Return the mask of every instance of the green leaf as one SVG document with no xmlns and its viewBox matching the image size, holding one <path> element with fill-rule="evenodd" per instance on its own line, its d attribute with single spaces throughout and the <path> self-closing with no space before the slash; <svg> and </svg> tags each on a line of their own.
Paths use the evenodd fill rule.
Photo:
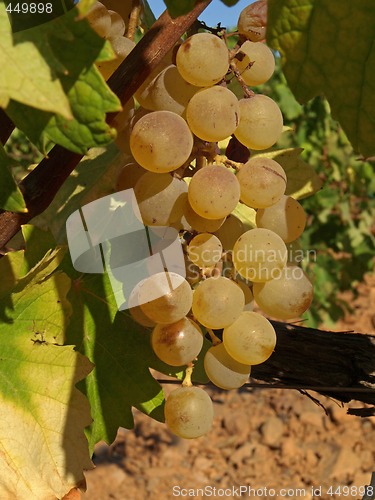
<svg viewBox="0 0 375 500">
<path fill-rule="evenodd" d="M 0 459 L 0 498 L 27 498 L 33 500 L 49 500 L 53 498 L 61 498 L 72 488 L 83 480 L 83 470 L 92 468 L 84 428 L 91 423 L 90 411 L 87 399 L 75 388 L 75 384 L 89 373 L 92 367 L 87 358 L 74 351 L 73 347 L 58 345 L 63 339 L 63 333 L 72 311 L 66 297 L 70 284 L 69 278 L 64 273 L 53 273 L 59 262 L 59 251 L 49 253 L 24 276 L 22 271 L 24 251 L 7 254 L 0 262 L 3 293 L 6 282 L 7 294 L 2 296 L 0 311 L 1 323 L 0 346 L 0 402 L 1 410 L 0 433 L 1 450 Z"/>
<path fill-rule="evenodd" d="M 11 100 L 49 112 L 58 113 L 68 119 L 72 117 L 68 99 L 65 94 L 60 81 L 54 78 L 49 66 L 36 46 L 29 40 L 21 40 L 15 43 L 13 42 L 11 28 L 4 2 L 0 1 L 0 65 L 1 69 L 0 78 L 0 107 L 6 108 Z"/>
<path fill-rule="evenodd" d="M 73 307 L 73 315 L 68 330 L 68 341 L 77 345 L 78 350 L 94 362 L 95 368 L 85 380 L 83 390 L 89 398 L 93 423 L 87 431 L 90 449 L 100 440 L 110 443 L 114 440 L 119 427 L 133 428 L 132 405 L 159 420 L 163 420 L 163 395 L 162 388 L 150 374 L 149 367 L 158 364 L 150 343 L 150 331 L 144 329 L 133 322 L 128 312 L 117 312 L 117 307 L 107 275 L 85 275 L 74 279 L 74 284 L 68 297 Z M 71 265 L 66 260 L 64 268 L 68 270 Z M 71 276 L 78 275 L 74 270 L 70 269 Z"/>
<path fill-rule="evenodd" d="M 194 7 L 196 3 L 196 0 L 163 0 L 166 5 L 169 13 L 172 18 L 175 18 L 186 14 L 191 11 Z"/>
<path fill-rule="evenodd" d="M 74 8 L 66 14 L 50 22 L 16 34 L 15 39 L 19 45 L 27 43 L 37 47 L 41 56 L 49 65 L 53 73 L 69 100 L 73 119 L 67 119 L 62 116 L 28 107 L 22 104 L 11 101 L 6 112 L 17 125 L 41 151 L 46 152 L 47 144 L 51 141 L 77 153 L 85 154 L 89 148 L 104 145 L 112 141 L 116 132 L 106 122 L 106 113 L 118 111 L 122 108 L 119 100 L 106 84 L 98 70 L 94 65 L 95 61 L 109 60 L 114 54 L 109 44 L 99 37 L 91 28 L 86 20 L 81 18 L 78 10 Z"/>
<path fill-rule="evenodd" d="M 0 143 L 0 209 L 7 210 L 14 212 L 27 212 L 26 204 L 22 194 L 15 181 L 9 168 L 18 164 L 7 155 L 2 145 Z"/>
<path fill-rule="evenodd" d="M 274 160 L 280 164 L 286 172 L 287 178 L 287 183 L 286 194 L 291 196 L 296 199 L 301 199 L 310 196 L 320 190 L 322 186 L 322 182 L 316 173 L 314 169 L 301 158 L 300 155 L 303 150 L 300 148 L 288 148 L 290 149 L 277 150 L 258 154 L 251 157 L 266 157 Z"/>
<path fill-rule="evenodd" d="M 367 157 L 375 154 L 375 86 L 373 76 L 375 72 L 375 47 L 374 43 L 375 3 L 371 0 L 363 0 L 357 3 L 350 0 L 268 0 L 268 15 L 267 38 L 270 45 L 282 55 L 284 73 L 293 92 L 299 102 L 304 103 L 316 95 L 324 94 L 330 103 L 333 115 L 341 124 L 355 150 Z"/>
</svg>

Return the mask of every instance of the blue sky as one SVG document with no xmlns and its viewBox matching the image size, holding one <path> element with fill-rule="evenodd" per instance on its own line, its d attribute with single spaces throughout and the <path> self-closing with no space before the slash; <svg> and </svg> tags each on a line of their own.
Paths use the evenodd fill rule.
<svg viewBox="0 0 375 500">
<path fill-rule="evenodd" d="M 212 0 L 211 4 L 208 6 L 200 17 L 200 19 L 210 26 L 216 26 L 220 21 L 222 26 L 229 27 L 236 26 L 239 14 L 245 7 L 255 0 L 240 0 L 234 7 L 227 7 L 219 0 Z M 166 8 L 163 0 L 147 0 L 156 17 L 159 17 L 160 15 Z"/>
</svg>

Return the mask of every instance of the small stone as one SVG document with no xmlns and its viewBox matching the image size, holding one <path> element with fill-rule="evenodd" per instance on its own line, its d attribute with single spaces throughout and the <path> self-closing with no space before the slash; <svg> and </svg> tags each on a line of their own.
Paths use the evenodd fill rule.
<svg viewBox="0 0 375 500">
<path fill-rule="evenodd" d="M 261 431 L 263 438 L 264 443 L 271 447 L 279 447 L 280 443 L 284 430 L 284 425 L 282 421 L 277 417 L 271 417 L 267 419 L 261 427 Z"/>
</svg>

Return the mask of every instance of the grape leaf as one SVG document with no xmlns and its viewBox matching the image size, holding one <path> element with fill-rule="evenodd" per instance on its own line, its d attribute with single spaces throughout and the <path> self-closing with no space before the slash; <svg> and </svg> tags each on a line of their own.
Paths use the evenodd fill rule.
<svg viewBox="0 0 375 500">
<path fill-rule="evenodd" d="M 71 119 L 46 111 L 34 109 L 20 103 L 11 101 L 6 110 L 7 114 L 40 150 L 45 153 L 47 146 L 51 141 L 77 153 L 85 154 L 89 148 L 106 144 L 114 139 L 116 131 L 105 122 L 106 113 L 121 110 L 120 101 L 107 85 L 97 69 L 94 65 L 95 61 L 103 61 L 113 58 L 113 52 L 110 44 L 99 37 L 91 28 L 78 9 L 74 9 L 52 21 L 28 30 L 17 33 L 13 36 L 18 45 L 31 44 L 38 48 L 41 55 L 50 66 L 51 70 L 61 85 L 68 99 L 72 113 Z"/>
<path fill-rule="evenodd" d="M 375 3 L 371 0 L 356 2 L 349 0 L 268 0 L 268 15 L 267 39 L 271 47 L 281 53 L 284 73 L 293 92 L 299 102 L 304 103 L 316 95 L 324 94 L 330 103 L 333 116 L 340 122 L 355 150 L 367 157 L 375 153 L 374 137 L 375 133 L 375 85 L 373 76 L 375 72 L 375 47 L 374 43 Z"/>
<path fill-rule="evenodd" d="M 49 66 L 36 46 L 31 41 L 25 40 L 24 43 L 14 42 L 12 38 L 11 26 L 9 21 L 4 2 L 0 0 L 0 65 L 1 69 L 0 76 L 0 107 L 6 108 L 11 100 L 49 112 L 58 113 L 68 119 L 72 117 L 70 106 L 60 81 L 54 78 Z"/>
<path fill-rule="evenodd" d="M 258 154 L 252 156 L 252 158 L 257 157 L 266 157 L 274 160 L 280 164 L 286 172 L 287 178 L 287 183 L 286 194 L 291 196 L 296 199 L 301 199 L 310 196 L 322 188 L 322 182 L 314 169 L 301 158 L 300 155 L 303 150 L 302 148 L 291 148 L 289 149 L 276 150 Z"/>
<path fill-rule="evenodd" d="M 63 333 L 71 311 L 66 295 L 70 287 L 70 280 L 64 273 L 53 273 L 60 261 L 60 249 L 50 252 L 24 275 L 30 265 L 24 263 L 24 251 L 7 254 L 0 262 L 2 297 L 0 309 L 1 324 L 0 347 L 0 402 L 1 408 L 0 431 L 0 498 L 27 498 L 31 500 L 49 500 L 53 498 L 62 498 L 70 489 L 83 481 L 83 470 L 92 468 L 84 429 L 91 421 L 87 399 L 75 388 L 75 384 L 89 373 L 93 367 L 87 358 L 74 351 L 73 346 L 63 346 L 56 343 L 63 341 Z"/>
<path fill-rule="evenodd" d="M 0 143 L 0 177 L 1 181 L 0 186 L 0 209 L 7 210 L 14 212 L 27 212 L 25 200 L 12 175 L 9 167 L 17 165 L 18 164 L 7 155 L 2 145 Z"/>
<path fill-rule="evenodd" d="M 87 431 L 90 449 L 100 440 L 110 443 L 114 440 L 119 427 L 133 428 L 132 405 L 140 410 L 158 420 L 163 420 L 163 395 L 162 388 L 150 374 L 149 366 L 158 365 L 156 358 L 152 351 L 149 338 L 151 332 L 143 329 L 132 321 L 128 312 L 117 312 L 117 308 L 107 275 L 85 275 L 79 279 L 76 272 L 71 269 L 70 274 L 75 277 L 74 284 L 68 297 L 73 307 L 73 315 L 67 332 L 68 342 L 77 345 L 77 349 L 95 363 L 95 368 L 80 387 L 86 394 L 90 402 L 93 422 Z M 66 262 L 64 267 L 67 271 L 71 264 Z"/>
</svg>

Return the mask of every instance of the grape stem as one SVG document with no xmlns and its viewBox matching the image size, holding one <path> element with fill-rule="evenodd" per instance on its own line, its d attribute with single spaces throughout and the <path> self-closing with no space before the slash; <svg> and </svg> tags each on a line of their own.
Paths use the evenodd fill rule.
<svg viewBox="0 0 375 500">
<path fill-rule="evenodd" d="M 139 0 L 132 0 L 132 5 L 131 12 L 129 18 L 129 22 L 126 34 L 126 37 L 133 41 L 134 41 L 135 36 L 137 28 L 139 24 L 140 15 L 141 11 L 141 1 Z"/>
<path fill-rule="evenodd" d="M 183 381 L 182 384 L 183 387 L 192 387 L 193 385 L 191 379 L 193 371 L 194 366 L 192 362 L 187 366 L 185 373 L 185 376 Z"/>
<path fill-rule="evenodd" d="M 238 69 L 233 59 L 230 63 L 230 68 L 232 72 L 238 81 L 242 88 L 244 93 L 245 98 L 250 98 L 254 96 L 256 94 L 251 90 L 250 90 L 244 81 L 239 70 Z"/>
<path fill-rule="evenodd" d="M 212 329 L 206 329 L 211 339 L 213 346 L 215 346 L 221 344 L 222 342 L 220 338 L 216 336 Z"/>
</svg>

